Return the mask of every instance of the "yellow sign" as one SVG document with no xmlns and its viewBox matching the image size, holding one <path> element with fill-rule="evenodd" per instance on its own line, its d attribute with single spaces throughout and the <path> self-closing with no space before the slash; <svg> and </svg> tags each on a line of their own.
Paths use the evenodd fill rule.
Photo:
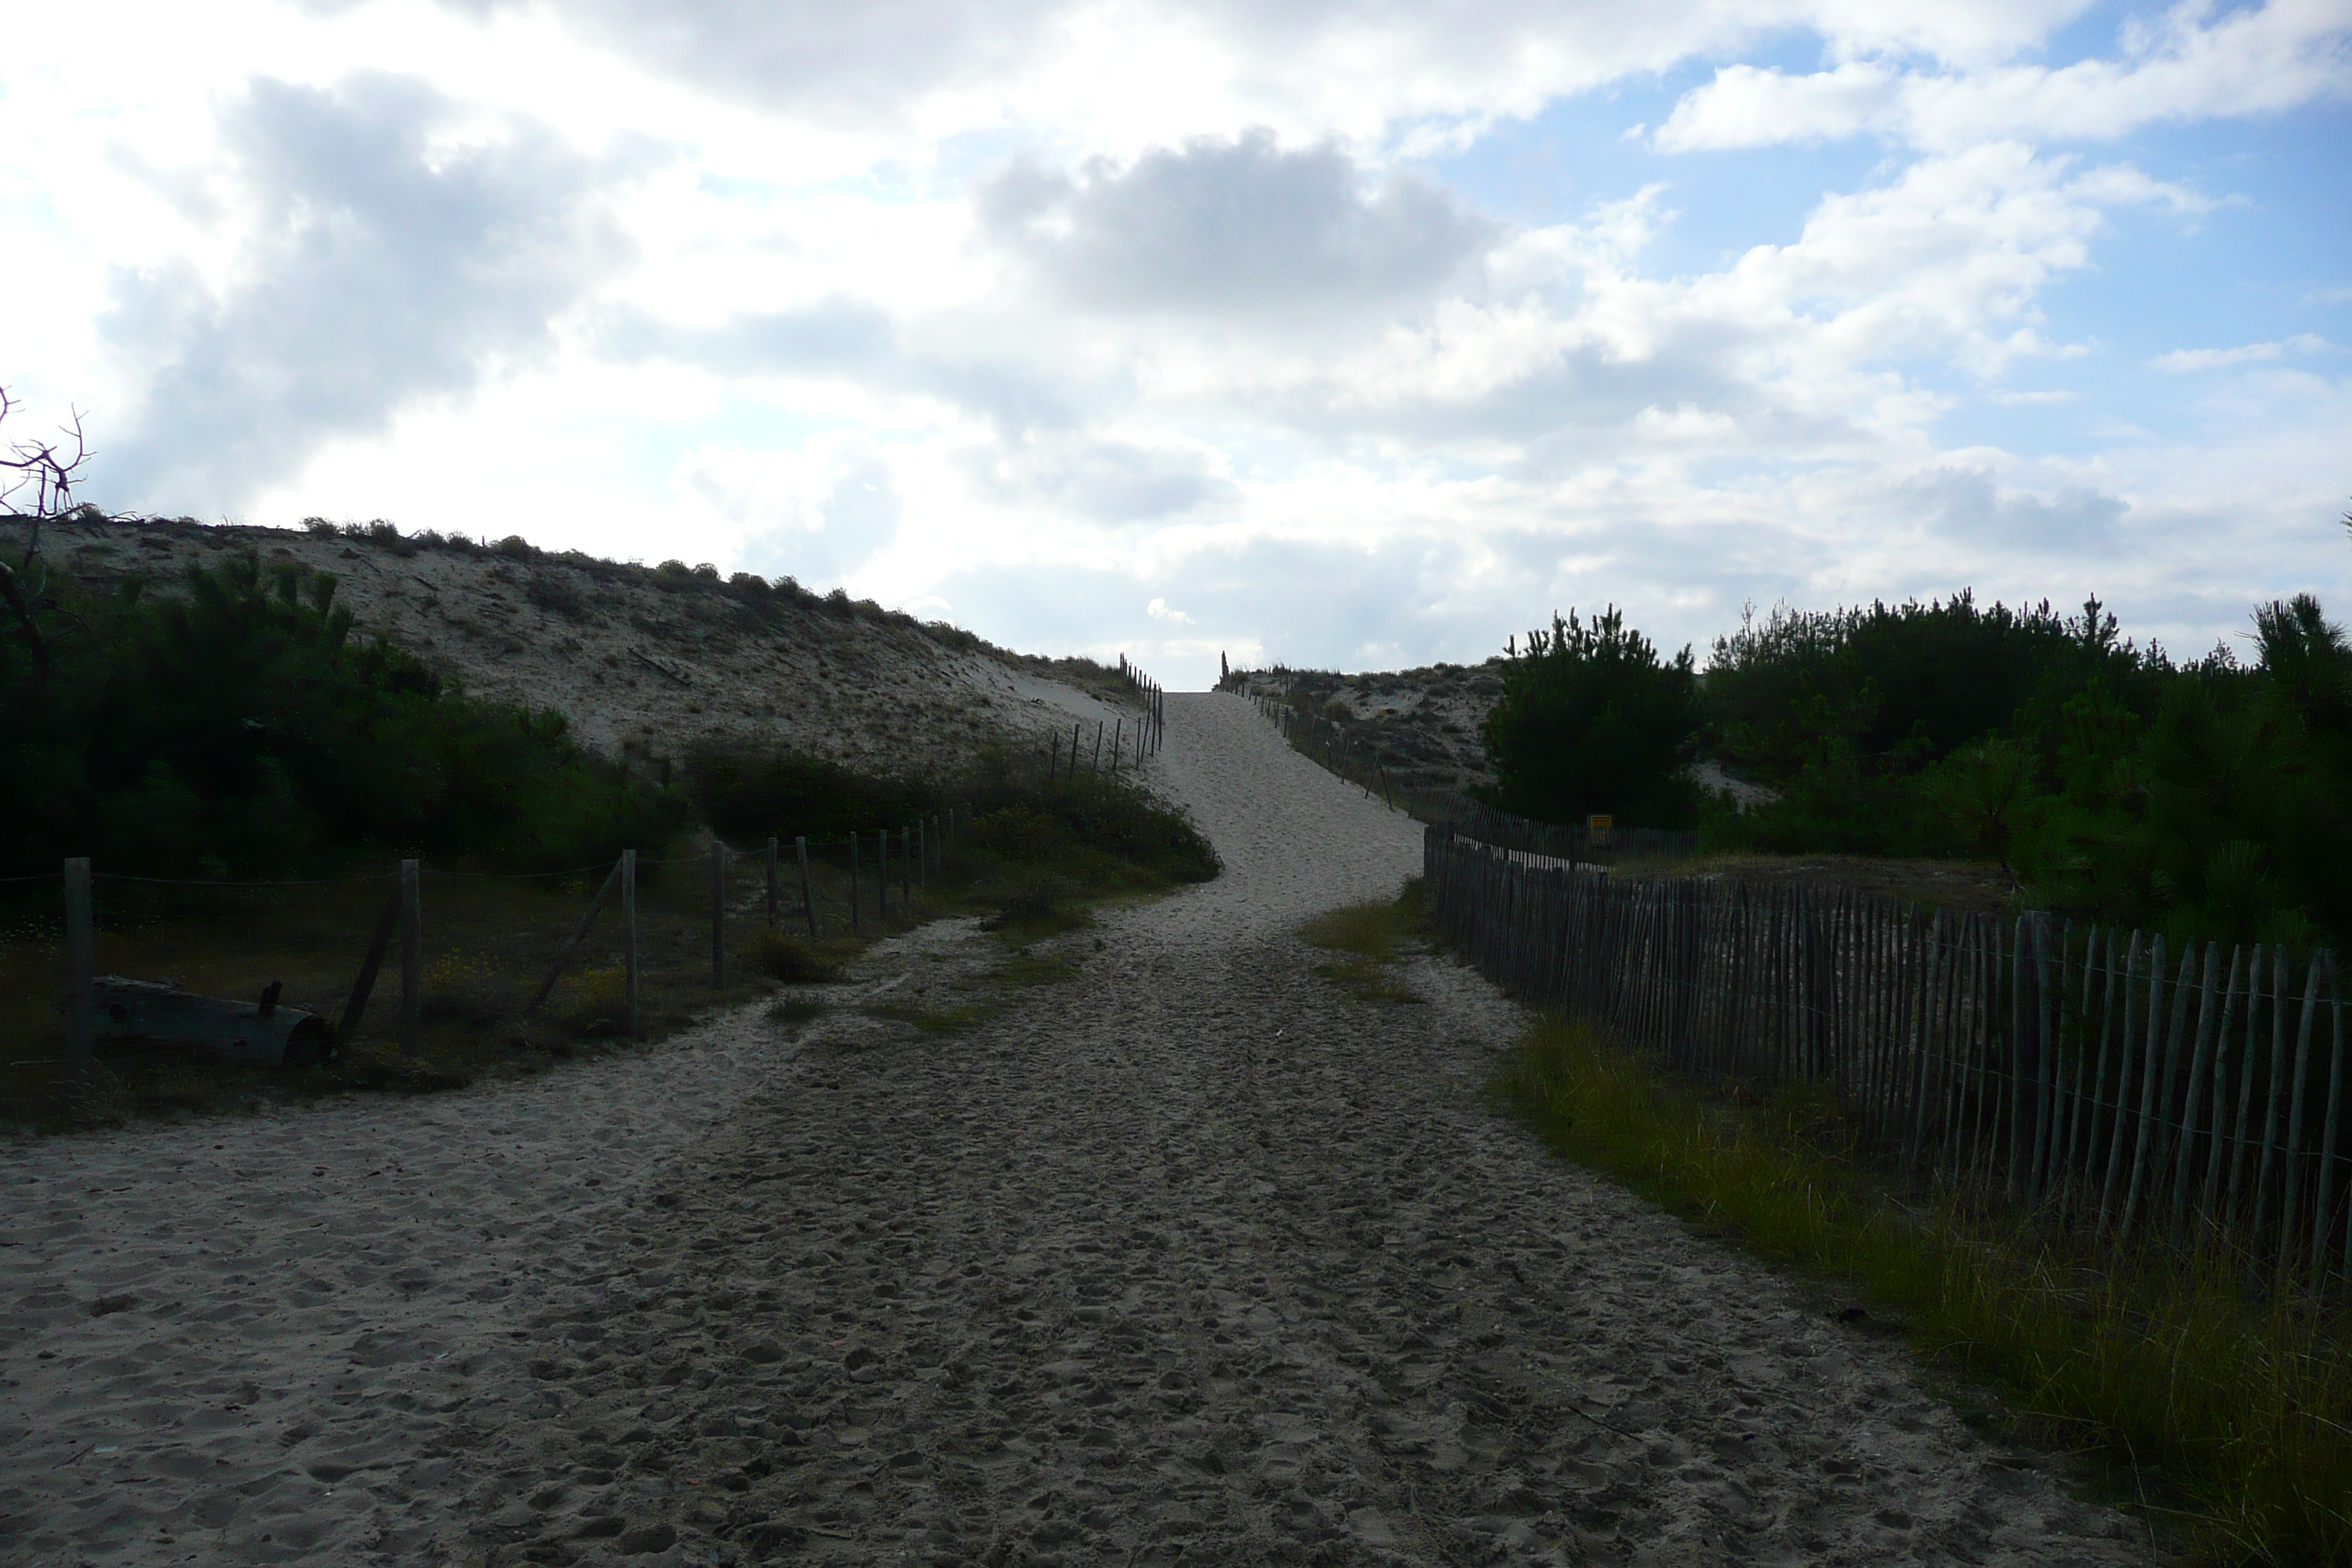
<svg viewBox="0 0 2352 1568">
<path fill-rule="evenodd" d="M 1588 816 L 1588 838 L 1590 843 L 1595 846 L 1605 846 L 1611 842 L 1613 833 L 1613 818 L 1612 815 L 1594 814 Z"/>
</svg>

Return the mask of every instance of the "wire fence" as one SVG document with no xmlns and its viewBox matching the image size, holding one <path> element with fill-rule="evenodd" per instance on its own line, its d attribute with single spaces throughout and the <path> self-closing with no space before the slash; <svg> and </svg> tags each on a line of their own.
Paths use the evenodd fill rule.
<svg viewBox="0 0 2352 1568">
<path fill-rule="evenodd" d="M 1164 690 L 1156 680 L 1145 674 L 1122 653 L 1119 657 L 1119 676 L 1134 688 L 1144 705 L 1145 712 L 1139 733 L 1140 742 L 1146 755 L 1158 750 L 1163 741 L 1165 715 Z"/>
<path fill-rule="evenodd" d="M 1381 754 L 1353 741 L 1341 727 L 1325 718 L 1301 710 L 1293 704 L 1272 700 L 1253 691 L 1245 694 L 1261 715 L 1271 721 L 1295 749 L 1324 768 L 1389 804 L 1421 817 L 1416 803 L 1425 807 L 1439 805 L 1435 797 L 1422 800 L 1392 787 Z"/>
<path fill-rule="evenodd" d="M 2325 949 L 2298 958 L 2278 944 L 2228 945 L 2063 922 L 2043 914 L 1955 914 L 1847 890 L 1693 878 L 1632 879 L 1594 874 L 1431 826 L 1424 837 L 1431 919 L 1482 971 L 1522 998 L 1583 1020 L 1702 1080 L 1834 1086 L 1874 1151 L 1927 1182 L 1988 1194 L 2119 1240 L 2152 1236 L 2234 1247 L 2252 1275 L 2352 1287 L 2352 1130 L 2346 1126 L 2345 1007 L 2337 960 Z"/>
<path fill-rule="evenodd" d="M 826 836 L 778 837 L 664 860 L 625 850 L 611 862 L 547 873 L 489 873 L 404 858 L 381 875 L 269 881 L 164 879 L 103 870 L 86 858 L 67 859 L 58 874 L 14 881 L 0 907 L 0 993 L 20 1000 L 0 1014 L 0 1094 L 32 1098 L 84 1080 L 100 1059 L 164 1047 L 207 1064 L 296 1068 L 326 1062 L 358 1042 L 413 1059 L 433 1045 L 544 1025 L 561 1036 L 633 1036 L 762 979 L 815 979 L 828 968 L 819 945 L 899 926 L 914 917 L 971 814 L 961 805 L 891 826 Z"/>
<path fill-rule="evenodd" d="M 1045 732 L 1034 747 L 1045 762 L 1045 779 L 1049 785 L 1058 777 L 1075 779 L 1080 773 L 1097 773 L 1140 771 L 1146 760 L 1160 750 L 1164 730 L 1164 694 L 1159 685 L 1121 654 L 1118 669 L 1120 679 L 1133 688 L 1144 710 L 1132 722 L 1123 716 L 1094 721 L 1090 734 L 1086 720 L 1073 719 L 1066 731 L 1057 724 Z"/>
</svg>

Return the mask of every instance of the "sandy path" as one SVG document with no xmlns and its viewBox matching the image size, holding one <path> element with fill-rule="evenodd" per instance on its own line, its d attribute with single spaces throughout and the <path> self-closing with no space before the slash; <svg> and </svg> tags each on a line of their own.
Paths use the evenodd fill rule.
<svg viewBox="0 0 2352 1568">
<path fill-rule="evenodd" d="M 1418 961 L 1419 1007 L 1350 1001 L 1285 933 L 1301 913 L 1389 890 L 1417 864 L 1417 830 L 1293 755 L 1236 699 L 1172 698 L 1160 778 L 1218 839 L 1226 878 L 1111 920 L 1071 946 L 1082 967 L 980 1028 L 940 1037 L 855 1017 L 814 1028 L 796 1055 L 748 1014 L 713 1027 L 707 1045 L 599 1064 L 526 1089 L 11 1149 L 0 1474 L 0 1560 L 34 1562 L 1079 1563 L 2121 1563 L 2136 1559 L 2120 1517 L 2073 1502 L 2035 1466 L 1985 1446 L 1917 1390 L 1900 1351 L 1829 1322 L 1774 1279 L 1546 1154 L 1476 1092 L 1516 1015 L 1473 974 Z M 902 993 L 952 989 L 989 944 L 950 926 L 877 961 Z M 213 1160 L 264 1176 L 207 1198 Z"/>
<path fill-rule="evenodd" d="M 41 1563 L 416 1560 L 406 1553 L 446 1527 L 441 1496 L 511 1401 L 528 1396 L 515 1310 L 569 1291 L 611 1268 L 607 1232 L 652 1167 L 698 1136 L 789 1052 L 739 1015 L 678 1048 L 586 1063 L 530 1084 L 412 1100 L 362 1099 L 276 1113 L 14 1144 L 0 1158 L 0 1562 Z"/>
<path fill-rule="evenodd" d="M 489 1562 L 1341 1563 L 2124 1563 L 2136 1557 L 2120 1517 L 2073 1502 L 2029 1461 L 1988 1448 L 1916 1388 L 1901 1352 L 1827 1320 L 1775 1279 L 1544 1152 L 1480 1101 L 1478 1087 L 1517 1015 L 1473 974 L 1423 960 L 1420 1007 L 1348 1001 L 1285 932 L 1302 912 L 1390 889 L 1416 865 L 1417 830 L 1289 753 L 1237 700 L 1172 699 L 1165 784 L 1213 829 L 1229 867 L 1221 881 L 1109 921 L 1080 973 L 992 1024 L 954 1038 L 811 1042 L 785 1090 L 746 1110 L 615 1243 L 635 1264 L 540 1328 L 537 1356 L 556 1414 L 515 1439 L 485 1534 Z"/>
</svg>

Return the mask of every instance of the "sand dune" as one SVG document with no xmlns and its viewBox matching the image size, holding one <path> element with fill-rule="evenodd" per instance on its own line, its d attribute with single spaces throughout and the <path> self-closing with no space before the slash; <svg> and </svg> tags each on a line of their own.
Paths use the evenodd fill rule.
<svg viewBox="0 0 2352 1568">
<path fill-rule="evenodd" d="M 1136 719 L 1133 695 L 1117 681 L 1056 679 L 1053 667 L 897 616 L 793 592 L 746 597 L 709 576 L 662 576 L 638 566 L 567 556 L 519 557 L 298 531 L 163 521 L 50 522 L 43 533 L 47 556 L 98 588 L 133 575 L 171 593 L 188 566 L 215 566 L 243 552 L 337 577 L 336 603 L 354 611 L 361 636 L 384 634 L 482 696 L 563 712 L 574 734 L 598 752 L 682 755 L 698 741 L 748 739 L 885 770 L 961 761 L 989 741 Z"/>
</svg>

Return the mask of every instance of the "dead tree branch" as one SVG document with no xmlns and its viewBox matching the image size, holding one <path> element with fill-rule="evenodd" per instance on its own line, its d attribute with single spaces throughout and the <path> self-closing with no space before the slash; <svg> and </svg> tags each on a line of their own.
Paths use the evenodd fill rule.
<svg viewBox="0 0 2352 1568">
<path fill-rule="evenodd" d="M 36 580 L 29 598 L 19 574 L 32 574 L 39 558 L 41 523 L 76 510 L 72 486 L 90 456 L 80 412 L 76 408 L 61 433 L 70 438 L 70 452 L 65 442 L 14 441 L 0 458 L 0 502 L 10 501 L 28 486 L 33 489 L 33 508 L 16 514 L 29 524 L 24 556 L 15 567 L 0 561 L 0 603 L 5 603 L 28 644 L 36 680 L 46 682 L 50 669 L 49 648 L 37 619 L 37 613 L 56 608 L 55 599 L 40 591 L 43 578 Z M 18 406 L 5 387 L 0 387 L 0 423 Z"/>
<path fill-rule="evenodd" d="M 60 434 L 70 437 L 72 449 L 68 457 L 63 444 L 26 439 L 10 444 L 10 456 L 0 457 L 0 469 L 14 471 L 14 479 L 0 479 L 0 501 L 11 499 L 28 485 L 33 487 L 35 504 L 28 515 L 37 522 L 73 510 L 72 489 L 79 471 L 93 454 L 89 450 L 81 413 L 74 408 L 69 426 L 60 426 Z M 0 386 L 0 422 L 16 406 L 5 388 Z"/>
</svg>

